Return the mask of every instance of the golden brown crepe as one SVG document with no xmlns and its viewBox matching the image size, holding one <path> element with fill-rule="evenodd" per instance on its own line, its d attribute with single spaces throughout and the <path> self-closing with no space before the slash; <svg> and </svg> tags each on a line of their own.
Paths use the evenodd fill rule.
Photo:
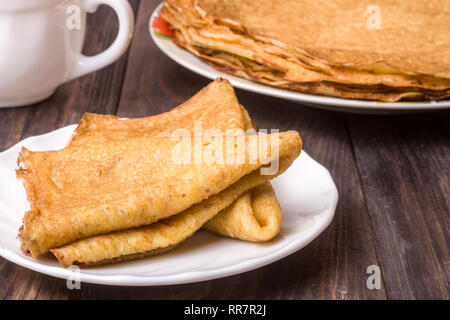
<svg viewBox="0 0 450 320">
<path fill-rule="evenodd" d="M 176 43 L 209 62 L 222 71 L 252 80 L 275 86 L 304 92 L 352 98 L 394 101 L 405 98 L 438 100 L 450 96 L 450 43 L 447 31 L 450 27 L 450 14 L 446 1 L 438 0 L 430 4 L 423 1 L 382 1 L 375 4 L 380 8 L 383 22 L 381 30 L 368 29 L 366 11 L 372 3 L 365 1 L 355 3 L 347 0 L 331 1 L 285 1 L 274 3 L 268 0 L 221 1 L 215 0 L 165 0 L 161 15 L 176 31 Z M 427 39 L 427 45 L 423 45 L 423 39 Z"/>
<path fill-rule="evenodd" d="M 296 131 L 269 135 L 245 135 L 243 129 L 254 127 L 246 110 L 238 104 L 232 88 L 227 81 L 217 80 L 187 102 L 166 114 L 138 119 L 120 120 L 115 117 L 86 114 L 67 147 L 60 151 L 32 152 L 23 148 L 18 160 L 17 178 L 23 178 L 31 209 L 25 215 L 19 234 L 23 251 L 34 257 L 51 251 L 65 267 L 74 264 L 93 265 L 118 262 L 166 252 L 193 234 L 209 221 L 208 229 L 220 234 L 252 241 L 267 241 L 278 233 L 281 220 L 281 212 L 274 193 L 268 181 L 286 170 L 301 151 L 301 140 Z M 241 129 L 224 134 L 215 132 L 212 137 L 203 136 L 198 150 L 196 124 L 200 120 L 206 131 L 212 129 Z M 275 165 L 279 169 L 264 175 L 262 170 Z M 181 136 L 170 134 L 171 129 L 184 130 Z M 196 158 L 199 151 L 203 158 L 199 163 Z M 217 215 L 217 222 L 211 221 Z"/>
<path fill-rule="evenodd" d="M 228 207 L 246 192 L 264 183 L 285 171 L 301 151 L 301 140 L 296 132 L 287 132 L 279 134 L 279 170 L 274 175 L 261 175 L 259 170 L 252 170 L 228 187 L 181 212 L 170 217 L 145 226 L 82 239 L 73 243 L 51 250 L 58 259 L 62 265 L 66 267 L 73 264 L 94 265 L 121 261 L 136 257 L 136 255 L 145 256 L 154 254 L 156 250 L 173 247 L 190 236 L 221 211 Z M 270 144 L 270 138 L 268 142 L 263 136 L 254 135 L 245 137 L 249 141 L 262 139 Z M 265 199 L 265 190 L 257 198 Z M 203 165 L 203 170 L 208 172 L 208 168 Z M 191 186 L 196 183 L 193 180 Z M 268 197 L 272 198 L 270 192 Z M 172 196 L 174 202 L 176 197 Z M 270 205 L 274 205 L 273 200 Z"/>
<path fill-rule="evenodd" d="M 228 237 L 249 241 L 256 241 L 258 242 L 270 240 L 276 236 L 280 230 L 282 217 L 281 210 L 273 189 L 268 182 L 254 188 L 243 195 L 239 198 L 230 206 L 225 209 L 212 219 L 205 224 L 206 229 Z"/>
<path fill-rule="evenodd" d="M 381 61 L 404 72 L 434 75 L 445 73 L 449 78 L 450 64 L 448 54 L 450 47 L 448 32 L 450 24 L 450 3 L 445 0 L 411 0 L 407 1 L 380 0 L 375 3 L 369 0 L 353 1 L 348 0 L 316 1 L 301 0 L 273 2 L 269 0 L 241 0 L 237 1 L 205 0 L 196 0 L 196 5 L 216 18 L 227 19 L 238 22 L 250 35 L 264 37 L 277 40 L 295 47 L 303 48 L 308 54 L 333 64 L 342 65 L 352 64 L 366 67 L 370 67 Z M 369 29 L 367 25 L 369 13 L 367 9 L 372 5 L 380 7 L 381 29 Z M 179 1 L 168 0 L 170 3 Z"/>
<path fill-rule="evenodd" d="M 239 218 L 231 223 L 226 221 L 226 226 L 232 226 L 231 230 L 223 232 L 223 228 L 215 226 L 223 222 L 220 218 L 211 228 L 227 236 L 232 236 L 234 231 L 248 236 L 248 240 L 259 239 L 263 237 L 269 238 L 278 232 L 279 225 L 276 221 L 264 220 L 268 217 L 274 216 L 269 210 L 277 209 L 271 189 L 265 182 L 274 177 L 261 175 L 257 171 L 245 176 L 236 183 L 219 193 L 210 197 L 180 213 L 147 226 L 91 237 L 51 250 L 62 266 L 67 267 L 74 264 L 88 266 L 119 262 L 132 259 L 154 255 L 169 250 L 191 236 L 220 211 L 225 209 L 230 211 L 230 205 L 234 204 L 247 209 L 246 205 L 242 206 L 241 201 L 246 201 L 247 197 L 241 199 L 241 195 L 250 190 L 256 193 L 256 202 L 258 206 L 263 206 L 265 199 L 270 207 L 256 209 L 261 214 L 260 218 L 263 224 L 259 234 L 255 234 L 254 230 L 248 230 L 242 225 L 238 225 L 235 221 L 243 221 Z M 280 160 L 280 175 L 295 158 L 297 154 L 293 153 L 287 157 Z M 254 217 L 251 213 L 244 215 L 249 218 Z M 233 206 L 234 214 L 239 214 Z M 255 221 L 250 221 L 250 225 L 254 225 Z M 229 216 L 226 210 L 224 215 Z"/>
<path fill-rule="evenodd" d="M 240 129 L 241 133 L 253 127 L 247 111 L 239 104 L 232 86 L 227 80 L 217 79 L 204 88 L 187 101 L 168 112 L 149 117 L 121 120 L 116 116 L 108 115 L 84 114 L 68 145 L 71 146 L 109 141 L 123 140 L 142 137 L 147 135 L 170 134 L 176 130 L 186 129 L 193 135 L 195 123 L 199 130 L 205 131 L 209 129 L 214 129 L 222 134 L 226 134 L 226 130 Z"/>
<path fill-rule="evenodd" d="M 195 204 L 203 201 L 237 183 L 240 194 L 266 181 L 273 176 L 262 176 L 259 169 L 265 164 L 275 161 L 279 158 L 281 173 L 297 157 L 301 149 L 301 141 L 297 132 L 285 132 L 278 134 L 245 136 L 245 161 L 232 163 L 225 162 L 225 138 L 203 144 L 203 155 L 211 155 L 199 163 L 191 159 L 190 163 L 185 163 L 175 156 L 174 150 L 179 150 L 180 142 L 168 137 L 147 137 L 87 145 L 66 147 L 63 151 L 33 152 L 23 148 L 18 161 L 22 165 L 18 171 L 18 177 L 23 179 L 31 209 L 25 214 L 23 226 L 19 234 L 23 251 L 36 257 L 47 252 L 51 249 L 82 239 L 96 235 L 147 225 L 180 213 Z M 194 144 L 189 144 L 189 150 L 195 159 Z M 273 151 L 271 146 L 279 146 L 279 155 Z M 235 144 L 232 150 L 236 155 L 239 151 Z"/>
<path fill-rule="evenodd" d="M 220 71 L 231 74 L 253 81 L 257 81 L 265 84 L 302 92 L 346 98 L 351 98 L 377 100 L 389 102 L 390 101 L 397 101 L 405 98 L 418 100 L 423 99 L 440 100 L 450 96 L 450 90 L 441 89 L 448 86 L 449 80 L 441 80 L 437 81 L 428 77 L 429 81 L 424 80 L 426 77 L 416 77 L 400 75 L 387 75 L 365 74 L 355 78 L 355 82 L 359 83 L 350 86 L 352 80 L 347 79 L 337 78 L 342 84 L 331 82 L 331 76 L 325 74 L 321 80 L 305 81 L 308 78 L 302 77 L 303 81 L 288 81 L 283 78 L 284 74 L 277 70 L 268 70 L 262 66 L 245 58 L 229 55 L 223 52 L 214 52 L 209 49 L 205 55 L 201 50 L 188 45 L 178 38 L 178 43 L 190 51 L 202 58 L 208 63 Z M 368 77 L 373 78 L 375 85 L 364 85 L 364 81 L 367 81 Z"/>
<path fill-rule="evenodd" d="M 226 130 L 239 129 L 246 130 L 255 128 L 245 108 L 239 105 L 233 89 L 229 82 L 219 78 L 203 89 L 189 100 L 169 112 L 154 116 L 144 118 L 121 120 L 115 116 L 111 116 L 91 114 L 85 114 L 70 141 L 68 146 L 127 139 L 131 137 L 141 137 L 145 135 L 154 135 L 164 132 L 171 132 L 176 129 L 185 128 L 193 131 L 194 122 L 201 123 L 202 130 L 215 129 L 225 133 Z M 240 205 L 233 205 L 217 216 L 219 223 L 210 222 L 205 227 L 209 230 L 219 234 L 245 240 L 260 241 L 266 241 L 272 239 L 277 233 L 281 224 L 281 212 L 274 191 L 266 190 L 260 193 L 255 190 L 245 194 L 242 201 L 237 200 Z M 257 205 L 256 202 L 270 204 L 270 206 L 264 207 Z M 252 203 L 253 194 L 257 195 L 258 201 Z M 269 183 L 265 189 L 271 188 Z M 229 230 L 234 230 L 231 235 Z"/>
</svg>

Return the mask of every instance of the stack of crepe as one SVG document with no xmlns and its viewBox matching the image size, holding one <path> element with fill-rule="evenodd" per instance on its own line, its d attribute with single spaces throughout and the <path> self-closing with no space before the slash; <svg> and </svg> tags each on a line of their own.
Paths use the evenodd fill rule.
<svg viewBox="0 0 450 320">
<path fill-rule="evenodd" d="M 59 151 L 32 152 L 24 148 L 19 157 L 18 177 L 23 179 L 30 206 L 19 232 L 23 252 L 34 258 L 51 251 L 63 266 L 113 263 L 162 253 L 174 247 L 202 228 L 227 236 L 249 241 L 268 241 L 277 235 L 281 222 L 281 211 L 269 180 L 282 173 L 288 168 L 301 151 L 301 139 L 296 131 L 257 135 L 246 110 L 239 104 L 229 81 L 218 79 L 183 104 L 166 113 L 146 118 L 121 120 L 114 116 L 85 114 L 67 146 Z M 217 161 L 178 161 L 174 155 L 181 140 L 173 138 L 174 129 L 186 133 L 182 138 L 203 137 L 200 150 L 202 155 L 214 155 Z M 243 156 L 244 161 L 224 161 L 223 141 L 232 141 L 224 151 Z M 279 170 L 261 175 L 261 170 L 277 162 Z M 195 144 L 188 144 L 192 157 L 182 158 L 190 160 L 199 152 Z M 212 139 L 204 133 L 210 129 L 224 139 Z M 239 148 L 238 139 L 244 143 L 244 148 Z M 199 123 L 203 131 L 198 133 Z"/>
<path fill-rule="evenodd" d="M 390 102 L 403 99 L 414 100 L 439 100 L 450 96 L 450 2 L 446 0 L 380 0 L 375 2 L 368 0 L 353 1 L 345 0 L 333 0 L 321 1 L 299 0 L 274 1 L 268 0 L 165 0 L 160 16 L 169 23 L 175 32 L 175 42 L 206 61 L 220 71 L 269 85 L 308 93 L 348 98 L 375 100 Z"/>
</svg>

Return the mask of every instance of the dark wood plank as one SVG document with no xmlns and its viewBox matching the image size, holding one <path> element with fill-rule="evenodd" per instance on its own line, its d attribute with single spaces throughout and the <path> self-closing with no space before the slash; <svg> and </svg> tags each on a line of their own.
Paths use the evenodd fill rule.
<svg viewBox="0 0 450 320">
<path fill-rule="evenodd" d="M 2 299 L 33 299 L 37 296 L 46 277 L 44 275 L 34 272 L 28 270 L 10 263 L 2 263 L 5 267 L 9 268 L 8 273 L 5 274 L 10 277 L 5 281 L 8 285 L 4 290 L 2 295 Z"/>
<path fill-rule="evenodd" d="M 81 290 L 75 289 L 77 288 L 72 289 L 68 289 L 67 282 L 68 281 L 64 280 L 48 276 L 47 275 L 40 289 L 37 296 L 35 298 L 39 300 L 79 300 L 82 294 Z"/>
<path fill-rule="evenodd" d="M 349 116 L 348 120 L 369 213 L 379 250 L 389 297 L 395 299 L 448 299 L 450 295 L 450 236 L 449 228 L 450 222 L 450 112 L 443 112 L 402 116 Z"/>
<path fill-rule="evenodd" d="M 238 90 L 238 98 L 249 110 L 252 117 L 261 128 L 295 129 L 300 131 L 305 143 L 305 150 L 330 169 L 340 191 L 341 197 L 334 222 L 319 238 L 302 250 L 282 260 L 263 268 L 235 276 L 199 283 L 160 287 L 127 288 L 102 286 L 87 284 L 82 284 L 82 299 L 109 299 L 130 298 L 153 299 L 201 299 L 205 298 L 220 299 L 228 298 L 297 299 L 305 298 L 318 299 L 385 299 L 386 295 L 384 290 L 368 290 L 366 286 L 366 267 L 378 263 L 375 247 L 348 135 L 345 119 L 342 115 L 309 109 L 282 100 L 270 98 Z M 151 13 L 158 1 L 144 1 L 140 8 L 135 39 L 131 48 L 130 57 L 118 112 L 119 116 L 128 117 L 146 116 L 163 112 L 186 100 L 210 81 L 179 66 L 170 60 L 159 51 L 149 38 L 148 23 Z"/>
<path fill-rule="evenodd" d="M 0 109 L 0 150 L 4 150 L 12 146 L 20 140 L 21 134 L 26 120 L 27 114 L 29 111 L 29 107 L 21 107 L 23 108 L 11 109 Z"/>
<path fill-rule="evenodd" d="M 43 102 L 30 106 L 13 109 L 0 109 L 0 150 L 4 150 L 26 137 L 47 132 L 79 121 L 83 112 L 115 113 L 117 108 L 126 67 L 128 53 L 116 63 L 104 69 L 61 86 L 51 98 Z M 73 297 L 80 296 L 79 292 L 74 295 L 65 289 L 63 295 L 58 295 L 55 289 L 55 279 L 25 269 L 12 264 L 0 257 L 0 268 L 1 272 L 0 285 L 0 297 L 9 298 L 19 298 L 34 299 L 38 297 L 55 297 L 62 298 L 68 296 Z M 85 54 L 90 55 L 101 52 L 111 44 L 114 39 L 118 29 L 117 19 L 113 11 L 106 7 L 101 6 L 95 15 L 88 15 L 88 32 L 86 38 Z M 136 13 L 138 6 L 138 0 L 130 1 Z"/>
</svg>

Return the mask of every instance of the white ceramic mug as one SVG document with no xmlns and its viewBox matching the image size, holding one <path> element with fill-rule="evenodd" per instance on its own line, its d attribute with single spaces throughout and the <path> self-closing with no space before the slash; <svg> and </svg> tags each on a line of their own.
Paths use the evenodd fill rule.
<svg viewBox="0 0 450 320">
<path fill-rule="evenodd" d="M 114 62 L 126 51 L 132 37 L 134 26 L 134 18 L 132 9 L 126 0 L 0 0 L 0 107 L 8 107 L 25 105 L 41 101 L 52 95 L 59 85 L 104 67 Z M 86 12 L 93 13 L 100 4 L 106 4 L 115 10 L 120 25 L 117 37 L 111 46 L 103 52 L 92 57 L 88 57 L 81 54 L 85 33 Z"/>
</svg>

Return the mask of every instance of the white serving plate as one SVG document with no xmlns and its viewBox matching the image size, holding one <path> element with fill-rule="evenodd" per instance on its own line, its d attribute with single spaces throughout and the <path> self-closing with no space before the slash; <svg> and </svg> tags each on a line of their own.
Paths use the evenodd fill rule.
<svg viewBox="0 0 450 320">
<path fill-rule="evenodd" d="M 82 282 L 115 285 L 137 286 L 166 285 L 195 282 L 223 277 L 255 269 L 276 261 L 303 248 L 315 238 L 329 225 L 333 218 L 338 199 L 338 193 L 329 171 L 302 151 L 301 155 L 285 173 L 272 181 L 273 185 L 282 208 L 283 220 L 280 234 L 272 241 L 265 243 L 252 243 L 218 236 L 205 231 L 199 231 L 192 237 L 168 253 L 143 259 L 118 264 L 87 268 L 82 268 L 78 276 Z M 33 151 L 57 150 L 64 147 L 75 129 L 76 125 L 71 125 L 43 135 L 28 138 L 0 154 L 0 255 L 5 258 L 23 267 L 53 276 L 66 279 L 74 276 L 71 271 L 60 267 L 56 259 L 49 255 L 39 259 L 34 259 L 23 254 L 20 250 L 20 244 L 17 235 L 23 215 L 30 207 L 21 181 L 16 179 L 15 171 L 18 154 L 23 146 Z"/>
<path fill-rule="evenodd" d="M 325 109 L 344 112 L 378 114 L 407 113 L 450 108 L 450 100 L 438 101 L 406 102 L 385 103 L 383 102 L 339 98 L 308 94 L 273 87 L 250 81 L 224 73 L 220 72 L 216 70 L 200 59 L 187 51 L 175 45 L 171 39 L 164 37 L 159 37 L 151 26 L 154 19 L 158 17 L 162 4 L 160 4 L 154 11 L 151 16 L 149 25 L 151 37 L 160 50 L 171 59 L 182 66 L 196 73 L 211 79 L 215 79 L 219 77 L 228 79 L 234 87 L 265 95 L 280 98 L 296 102 L 300 104 Z"/>
</svg>

